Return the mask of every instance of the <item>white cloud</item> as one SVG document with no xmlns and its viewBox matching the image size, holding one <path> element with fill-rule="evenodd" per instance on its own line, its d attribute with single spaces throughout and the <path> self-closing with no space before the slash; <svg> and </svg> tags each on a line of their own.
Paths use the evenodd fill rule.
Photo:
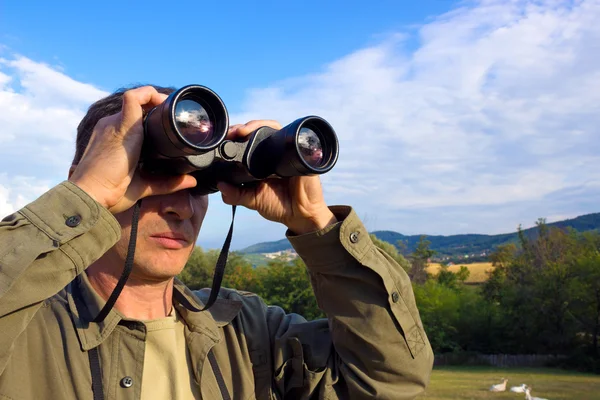
<svg viewBox="0 0 600 400">
<path fill-rule="evenodd" d="M 276 83 L 269 87 L 250 91 L 243 112 L 233 118 L 238 121 L 267 116 L 287 121 L 304 114 L 317 114 L 329 119 L 340 137 L 341 152 L 338 165 L 323 179 L 329 189 L 328 200 L 333 203 L 349 203 L 372 215 L 377 208 L 382 219 L 390 222 L 384 229 L 410 230 L 415 228 L 399 226 L 407 218 L 398 216 L 403 210 L 427 209 L 433 218 L 417 222 L 428 229 L 451 233 L 455 226 L 435 227 L 436 213 L 447 207 L 514 205 L 506 217 L 507 225 L 493 228 L 500 231 L 515 223 L 516 209 L 524 202 L 539 202 L 538 212 L 543 213 L 546 196 L 575 187 L 585 187 L 600 180 L 600 59 L 600 2 L 596 0 L 568 2 L 550 1 L 490 1 L 471 2 L 418 28 L 419 45 L 412 51 L 397 36 L 374 47 L 363 49 L 332 63 L 317 74 Z M 564 215 L 581 212 L 574 203 Z"/>
<path fill-rule="evenodd" d="M 50 105 L 57 106 L 69 106 L 72 108 L 79 108 L 83 105 L 89 104 L 106 95 L 106 93 L 90 84 L 87 84 L 74 80 L 64 73 L 46 64 L 35 62 L 25 57 L 17 56 L 11 60 L 5 59 L 0 60 L 0 64 L 7 68 L 11 68 L 16 74 L 19 80 L 20 94 L 27 97 L 28 102 L 43 107 Z"/>
<path fill-rule="evenodd" d="M 62 180 L 66 179 L 69 166 L 74 153 L 74 142 L 77 126 L 89 104 L 107 94 L 91 85 L 78 82 L 67 75 L 43 63 L 39 63 L 15 54 L 0 59 L 0 139 L 0 215 L 5 215 L 19 209 Z"/>
<path fill-rule="evenodd" d="M 45 64 L 36 62 L 18 55 L 0 58 L 0 127 L 0 173 L 8 174 L 12 176 L 21 175 L 44 179 L 61 180 L 65 178 L 74 152 L 74 140 L 77 126 L 89 104 L 107 94 L 91 85 L 78 82 L 59 71 Z M 21 186 L 14 186 L 16 181 L 11 179 L 10 193 L 15 193 Z"/>
<path fill-rule="evenodd" d="M 20 209 L 33 200 L 51 188 L 54 184 L 46 180 L 40 180 L 34 177 L 16 176 L 9 176 L 5 173 L 0 173 L 0 219 L 5 216 L 15 211 Z"/>
</svg>

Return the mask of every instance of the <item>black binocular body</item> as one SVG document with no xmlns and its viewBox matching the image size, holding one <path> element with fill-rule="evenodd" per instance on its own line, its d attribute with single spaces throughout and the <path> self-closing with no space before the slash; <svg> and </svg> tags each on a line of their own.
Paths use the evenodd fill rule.
<svg viewBox="0 0 600 400">
<path fill-rule="evenodd" d="M 300 118 L 279 130 L 268 127 L 259 128 L 242 141 L 226 140 L 229 124 L 228 112 L 221 98 L 206 86 L 188 85 L 174 92 L 160 105 L 149 111 L 144 120 L 144 142 L 140 163 L 143 170 L 153 173 L 170 174 L 192 174 L 197 180 L 197 186 L 193 190 L 195 194 L 208 194 L 217 192 L 217 182 L 225 182 L 238 186 L 248 186 L 263 179 L 322 174 L 332 169 L 338 158 L 338 139 L 331 125 L 321 117 L 311 116 Z"/>
</svg>

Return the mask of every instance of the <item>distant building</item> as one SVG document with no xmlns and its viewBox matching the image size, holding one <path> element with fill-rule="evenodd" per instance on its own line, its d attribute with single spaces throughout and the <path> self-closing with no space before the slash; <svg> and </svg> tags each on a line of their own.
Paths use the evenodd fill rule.
<svg viewBox="0 0 600 400">
<path fill-rule="evenodd" d="M 273 259 L 282 258 L 287 261 L 290 261 L 297 258 L 298 254 L 292 249 L 288 249 L 290 250 L 284 250 L 276 252 L 268 253 L 263 253 L 264 256 L 269 259 Z"/>
</svg>

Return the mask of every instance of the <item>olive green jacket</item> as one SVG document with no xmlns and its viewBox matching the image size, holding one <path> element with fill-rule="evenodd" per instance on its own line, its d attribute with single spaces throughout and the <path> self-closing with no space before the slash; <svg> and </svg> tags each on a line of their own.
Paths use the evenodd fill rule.
<svg viewBox="0 0 600 400">
<path fill-rule="evenodd" d="M 193 292 L 177 281 L 174 288 L 188 301 L 173 301 L 186 323 L 185 333 L 195 376 L 204 400 L 223 398 L 209 355 L 211 351 L 232 399 L 409 399 L 421 394 L 428 383 L 433 362 L 433 354 L 418 314 L 410 281 L 401 267 L 373 245 L 365 228 L 351 207 L 337 206 L 330 208 L 341 221 L 321 231 L 298 236 L 286 235 L 307 266 L 318 304 L 329 318 L 310 322 L 295 314 L 287 314 L 279 307 L 266 306 L 256 295 L 223 288 L 215 305 L 207 312 L 194 311 L 207 300 L 208 290 Z M 140 399 L 146 328 L 142 322 L 129 320 L 113 309 L 102 323 L 91 322 L 105 302 L 91 289 L 83 271 L 120 239 L 120 225 L 110 213 L 71 182 L 63 182 L 0 223 L 0 399 L 93 399 L 92 382 L 88 350 L 98 346 L 105 399 Z"/>
</svg>

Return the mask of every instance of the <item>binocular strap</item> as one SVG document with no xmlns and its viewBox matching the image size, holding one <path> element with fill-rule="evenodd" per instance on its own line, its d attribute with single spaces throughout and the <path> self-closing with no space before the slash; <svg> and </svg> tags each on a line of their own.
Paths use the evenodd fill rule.
<svg viewBox="0 0 600 400">
<path fill-rule="evenodd" d="M 102 322 L 113 307 L 127 281 L 132 270 L 136 244 L 139 215 L 142 201 L 139 199 L 134 206 L 133 211 L 131 232 L 125 266 L 122 274 L 115 288 L 104 306 L 97 316 L 94 318 L 93 322 Z M 232 221 L 225 241 L 217 261 L 210 296 L 205 306 L 201 309 L 194 307 L 179 291 L 174 291 L 174 297 L 188 309 L 198 312 L 205 311 L 213 305 L 218 296 L 224 274 L 233 232 L 236 205 L 232 205 Z M 94 395 L 94 400 L 103 400 L 104 396 L 102 386 L 102 379 L 99 356 L 97 347 L 89 350 L 89 357 L 92 379 L 92 387 Z M 224 399 L 229 399 L 231 398 L 228 392 L 215 359 L 212 357 L 210 361 L 218 381 Z"/>
<path fill-rule="evenodd" d="M 142 201 L 141 199 L 136 202 L 133 208 L 132 224 L 125 266 L 121 276 L 115 288 L 104 306 L 97 316 L 94 318 L 93 322 L 102 322 L 113 307 L 125 284 L 132 270 L 136 244 L 139 215 Z"/>
</svg>

